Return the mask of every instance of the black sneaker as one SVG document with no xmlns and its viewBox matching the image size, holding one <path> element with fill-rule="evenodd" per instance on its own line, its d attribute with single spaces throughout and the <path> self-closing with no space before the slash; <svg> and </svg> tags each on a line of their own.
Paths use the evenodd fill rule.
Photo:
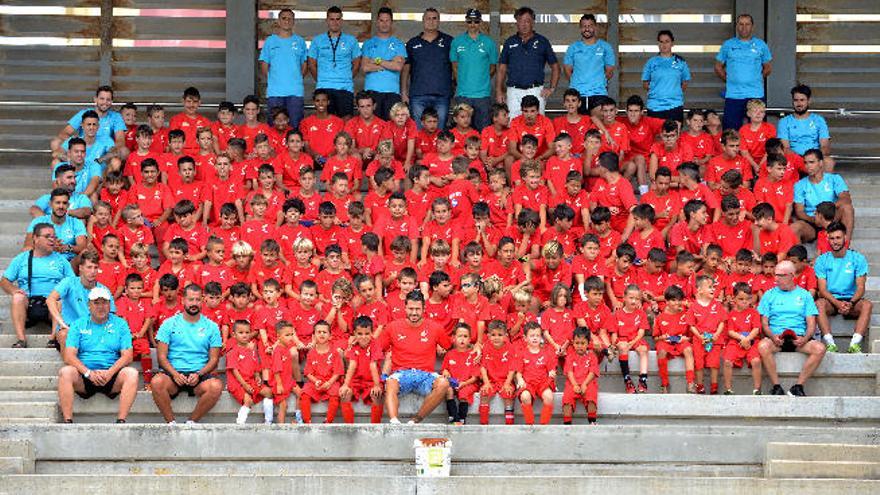
<svg viewBox="0 0 880 495">
<path fill-rule="evenodd" d="M 775 384 L 772 388 L 770 392 L 770 395 L 781 396 L 787 395 L 785 391 L 779 384 Z"/>
<path fill-rule="evenodd" d="M 790 395 L 794 396 L 805 397 L 806 395 L 802 385 L 800 384 L 796 384 L 790 388 Z"/>
<path fill-rule="evenodd" d="M 116 424 L 122 424 L 126 423 L 126 420 L 124 419 L 117 419 L 116 422 Z"/>
</svg>

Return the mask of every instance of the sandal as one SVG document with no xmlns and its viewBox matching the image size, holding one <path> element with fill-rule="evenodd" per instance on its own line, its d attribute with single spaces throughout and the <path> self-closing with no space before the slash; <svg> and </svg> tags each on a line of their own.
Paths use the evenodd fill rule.
<svg viewBox="0 0 880 495">
<path fill-rule="evenodd" d="M 12 348 L 27 348 L 27 344 L 26 340 L 17 340 L 12 346 Z"/>
</svg>

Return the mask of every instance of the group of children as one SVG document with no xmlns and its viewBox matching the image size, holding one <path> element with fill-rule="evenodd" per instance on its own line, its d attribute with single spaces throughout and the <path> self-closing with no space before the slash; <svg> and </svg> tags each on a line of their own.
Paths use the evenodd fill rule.
<svg viewBox="0 0 880 495">
<path fill-rule="evenodd" d="M 243 423 L 251 406 L 261 402 L 267 422 L 285 420 L 289 396 L 304 422 L 310 421 L 313 402 L 328 401 L 327 422 L 341 409 L 344 421 L 354 421 L 354 401 L 371 403 L 371 421 L 381 420 L 383 379 L 388 359 L 376 342 L 386 323 L 403 317 L 407 293 L 420 289 L 426 296 L 425 317 L 441 323 L 454 339 L 439 371 L 454 385 L 447 402 L 450 421 L 464 423 L 469 406 L 478 395 L 481 422 L 488 423 L 490 399 L 501 396 L 507 422 L 513 422 L 513 400 L 519 398 L 527 424 L 535 421 L 532 403 L 542 400 L 541 424 L 550 421 L 557 382 L 563 382 L 563 420 L 570 424 L 577 401 L 585 405 L 590 422 L 595 421 L 600 362 L 618 360 L 627 393 L 647 393 L 648 352 L 654 342 L 662 392 L 669 392 L 668 360 L 683 357 L 688 392 L 704 393 L 704 368 L 710 368 L 709 393 L 717 393 L 720 369 L 725 393 L 733 393 L 732 368 L 750 364 L 756 393 L 761 393 L 760 318 L 754 309 L 761 294 L 773 286 L 773 266 L 783 258 L 797 263 L 799 283 L 812 292 L 817 284 L 804 249 L 790 229 L 792 188 L 804 167 L 802 158 L 784 150 L 758 101 L 749 102 L 749 122 L 739 131 L 721 131 L 716 113 L 691 111 L 684 124 L 645 117 L 640 97 L 630 97 L 624 116 L 609 97 L 592 116 L 580 114 L 577 90 L 564 93 L 566 114 L 552 121 L 537 112 L 537 98 L 523 98 L 523 115 L 510 121 L 505 104 L 493 106 L 492 125 L 479 132 L 469 126 L 473 109 L 464 103 L 452 109 L 453 128 L 439 129 L 436 111 L 425 110 L 418 130 L 403 102 L 392 107 L 388 121 L 374 114 L 371 93 L 357 94 L 358 114 L 346 122 L 327 113 L 328 93 L 318 89 L 314 95 L 315 113 L 291 130 L 285 109 L 271 109 L 271 125 L 259 122 L 260 100 L 250 96 L 243 101 L 244 124 L 234 125 L 236 106 L 221 102 L 215 123 L 199 114 L 199 91 L 189 87 L 184 93 L 184 111 L 165 126 L 163 108 L 150 106 L 147 124 L 136 124 L 137 109 L 129 103 L 122 107 L 130 153 L 124 163 L 106 170 L 87 225 L 93 246 L 102 256 L 99 280 L 118 297 L 119 314 L 129 321 L 148 387 L 152 366 L 149 351 L 157 327 L 180 309 L 179 290 L 191 282 L 205 287 L 205 313 L 222 328 L 228 390 L 243 405 L 237 420 Z M 823 203 L 817 210 L 817 223 L 835 219 L 834 203 Z M 638 358 L 638 376 L 630 375 L 630 356 Z M 159 255 L 160 267 L 150 266 L 151 251 Z"/>
</svg>

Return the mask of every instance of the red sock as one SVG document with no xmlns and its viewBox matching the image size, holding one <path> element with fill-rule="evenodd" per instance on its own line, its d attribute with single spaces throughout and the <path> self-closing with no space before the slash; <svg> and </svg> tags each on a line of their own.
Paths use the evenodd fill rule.
<svg viewBox="0 0 880 495">
<path fill-rule="evenodd" d="M 350 424 L 354 423 L 354 411 L 352 403 L 350 402 L 345 402 L 341 403 L 342 416 L 345 423 Z"/>
<path fill-rule="evenodd" d="M 151 381 L 153 375 L 152 370 L 152 361 L 151 356 L 148 355 L 141 357 L 140 361 L 142 367 L 144 379 L 144 384 L 149 384 Z"/>
<path fill-rule="evenodd" d="M 595 421 L 597 417 L 597 412 L 589 412 L 589 410 L 587 414 L 588 420 Z"/>
<path fill-rule="evenodd" d="M 563 416 L 563 420 L 564 424 L 567 424 L 572 422 L 573 417 L 571 414 L 567 415 L 564 414 Z"/>
<path fill-rule="evenodd" d="M 533 425 L 535 421 L 534 413 L 532 404 L 522 404 L 522 409 L 525 423 L 529 425 Z"/>
<path fill-rule="evenodd" d="M 371 407 L 370 422 L 376 424 L 381 423 L 382 418 L 383 414 L 383 407 L 382 403 L 374 403 Z"/>
<path fill-rule="evenodd" d="M 328 402 L 328 406 L 326 414 L 326 423 L 331 423 L 333 422 L 340 404 L 339 397 L 331 397 Z"/>
<path fill-rule="evenodd" d="M 710 391 L 712 394 L 716 394 L 718 390 L 718 383 L 711 383 L 710 387 Z"/>
<path fill-rule="evenodd" d="M 489 416 L 490 408 L 488 403 L 483 403 L 481 402 L 479 406 L 479 410 L 480 424 L 485 425 L 489 424 Z"/>
<path fill-rule="evenodd" d="M 540 424 L 544 425 L 548 424 L 552 418 L 553 410 L 553 404 L 543 404 L 543 405 L 540 417 Z"/>
<path fill-rule="evenodd" d="M 685 374 L 686 376 L 686 380 L 688 384 L 692 384 L 694 382 L 695 378 L 695 374 L 694 370 L 686 370 Z"/>
<path fill-rule="evenodd" d="M 303 422 L 307 424 L 311 423 L 311 401 L 309 397 L 305 395 L 300 398 L 300 406 Z"/>
<path fill-rule="evenodd" d="M 668 360 L 665 358 L 658 358 L 657 362 L 659 374 L 661 381 L 661 385 L 667 387 L 669 386 L 668 367 Z"/>
</svg>

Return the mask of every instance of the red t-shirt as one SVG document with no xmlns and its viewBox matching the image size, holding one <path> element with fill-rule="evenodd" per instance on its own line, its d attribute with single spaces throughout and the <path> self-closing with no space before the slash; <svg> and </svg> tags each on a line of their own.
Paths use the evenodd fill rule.
<svg viewBox="0 0 880 495">
<path fill-rule="evenodd" d="M 116 314 L 127 322 L 130 330 L 133 335 L 141 331 L 147 319 L 153 318 L 154 313 L 154 309 L 149 299 L 141 298 L 137 300 L 133 300 L 125 296 L 123 296 L 116 300 Z"/>
<path fill-rule="evenodd" d="M 406 120 L 402 127 L 393 122 L 388 123 L 389 132 L 391 133 L 394 152 L 394 157 L 398 160 L 405 161 L 407 151 L 408 141 L 412 140 L 414 142 L 418 133 L 416 123 L 411 118 Z"/>
<path fill-rule="evenodd" d="M 793 187 L 793 183 L 784 181 L 771 182 L 765 178 L 759 178 L 756 182 L 754 188 L 754 198 L 757 203 L 767 202 L 773 206 L 775 215 L 774 217 L 777 222 L 782 222 L 784 217 L 784 213 L 787 206 L 792 205 L 794 196 Z"/>
<path fill-rule="evenodd" d="M 429 133 L 423 129 L 423 130 L 418 131 L 416 139 L 416 149 L 421 152 L 423 157 L 430 153 L 436 153 L 436 143 L 439 133 L 439 129 L 433 133 Z"/>
<path fill-rule="evenodd" d="M 510 373 L 515 370 L 515 364 L 517 359 L 516 352 L 511 344 L 505 342 L 499 349 L 490 344 L 484 347 L 481 362 L 481 367 L 486 370 L 488 377 L 493 384 L 499 384 L 504 382 Z"/>
<path fill-rule="evenodd" d="M 627 241 L 630 244 L 635 248 L 637 257 L 642 260 L 647 260 L 648 252 L 653 248 L 665 249 L 666 245 L 661 232 L 653 227 L 646 237 L 641 230 L 633 230 Z"/>
<path fill-rule="evenodd" d="M 537 156 L 541 156 L 548 148 L 550 144 L 556 136 L 556 132 L 552 121 L 547 117 L 542 115 L 538 115 L 534 124 L 528 125 L 523 114 L 511 120 L 509 132 L 509 140 L 519 144 L 524 135 L 529 134 L 537 138 L 538 142 L 537 152 Z"/>
<path fill-rule="evenodd" d="M 341 118 L 334 115 L 329 115 L 324 119 L 320 119 L 314 114 L 304 118 L 300 123 L 300 130 L 303 136 L 303 140 L 307 143 L 310 150 L 316 153 L 320 156 L 327 157 L 334 152 L 334 140 L 337 134 L 345 129 L 345 123 Z"/>
<path fill-rule="evenodd" d="M 704 306 L 700 302 L 695 300 L 690 304 L 689 311 L 693 316 L 694 325 L 700 332 L 707 333 L 712 333 L 716 332 L 719 324 L 727 320 L 728 314 L 722 303 L 713 299 L 709 305 Z M 724 344 L 727 340 L 726 332 L 722 332 L 721 337 L 714 344 Z"/>
<path fill-rule="evenodd" d="M 535 385 L 547 383 L 549 379 L 549 373 L 557 368 L 557 358 L 553 349 L 549 346 L 544 346 L 538 352 L 534 352 L 527 348 L 523 349 L 518 356 L 516 371 L 521 374 L 527 385 Z"/>
<path fill-rule="evenodd" d="M 681 210 L 682 206 L 678 191 L 671 190 L 665 195 L 661 197 L 656 194 L 654 190 L 650 190 L 645 194 L 641 196 L 641 203 L 650 205 L 654 208 L 655 214 L 655 220 L 654 227 L 661 231 L 673 220 L 678 216 Z M 666 212 L 665 217 L 657 217 L 658 214 Z"/>
<path fill-rule="evenodd" d="M 199 149 L 197 138 L 197 133 L 198 129 L 203 127 L 207 128 L 211 128 L 211 121 L 201 115 L 197 114 L 191 117 L 183 113 L 179 113 L 170 119 L 168 129 L 173 130 L 178 129 L 184 132 L 185 138 L 183 153 L 191 155 L 198 153 Z"/>
<path fill-rule="evenodd" d="M 402 319 L 391 322 L 380 335 L 378 339 L 381 347 L 386 351 L 390 349 L 392 353 L 392 370 L 417 369 L 428 372 L 434 372 L 437 346 L 448 348 L 450 344 L 448 335 L 440 325 L 430 320 L 422 320 L 419 324 L 414 326 L 407 320 Z"/>
<path fill-rule="evenodd" d="M 325 381 L 336 375 L 343 375 L 344 371 L 343 363 L 339 353 L 332 348 L 325 352 L 320 352 L 314 348 L 308 351 L 304 372 L 305 376 L 311 376 L 321 381 Z"/>
<path fill-rule="evenodd" d="M 622 232 L 627 223 L 631 209 L 637 204 L 633 190 L 629 181 L 621 177 L 616 182 L 612 184 L 601 178 L 597 180 L 595 189 L 591 193 L 591 201 L 599 205 L 605 206 L 612 210 L 611 225 L 614 230 L 618 232 Z"/>
<path fill-rule="evenodd" d="M 687 311 L 681 311 L 678 313 L 671 313 L 663 311 L 655 318 L 653 335 L 657 337 L 661 335 L 676 336 L 680 336 L 684 335 L 690 339 L 692 336 L 689 331 L 691 325 L 695 325 L 693 314 Z"/>
<path fill-rule="evenodd" d="M 124 285 L 127 273 L 125 268 L 121 262 L 111 262 L 100 260 L 98 270 L 97 281 L 105 286 L 110 290 L 111 294 L 115 294 L 118 288 Z"/>
<path fill-rule="evenodd" d="M 753 173 L 751 164 L 741 155 L 737 155 L 733 158 L 728 158 L 723 155 L 719 155 L 710 159 L 706 166 L 706 170 L 704 180 L 711 183 L 720 183 L 722 175 L 729 170 L 738 170 L 742 175 L 744 181 L 748 181 L 752 179 Z"/>
<path fill-rule="evenodd" d="M 584 151 L 584 142 L 586 132 L 593 127 L 589 116 L 585 115 L 578 115 L 578 120 L 575 122 L 570 122 L 567 115 L 563 115 L 552 120 L 556 135 L 560 134 L 564 132 L 570 136 L 572 141 L 571 153 L 576 154 L 582 154 Z"/>
<path fill-rule="evenodd" d="M 508 152 L 508 142 L 510 137 L 507 129 L 503 130 L 500 134 L 496 132 L 494 126 L 487 126 L 482 131 L 480 135 L 481 139 L 481 149 L 486 152 L 488 157 L 496 158 L 502 156 Z"/>
<path fill-rule="evenodd" d="M 555 308 L 546 309 L 542 314 L 541 323 L 543 329 L 547 331 L 557 345 L 561 345 L 572 339 L 574 330 L 576 325 L 574 313 L 566 308 L 561 311 Z"/>
<path fill-rule="evenodd" d="M 237 138 L 239 137 L 238 125 L 223 125 L 220 121 L 216 121 L 211 124 L 212 133 L 216 140 L 220 151 L 226 151 L 228 147 L 228 143 L 230 139 Z"/>
<path fill-rule="evenodd" d="M 200 223 L 195 224 L 190 230 L 184 230 L 179 224 L 175 223 L 166 230 L 164 242 L 169 242 L 177 238 L 181 238 L 186 241 L 188 248 L 188 253 L 191 255 L 198 253 L 205 248 L 207 241 L 211 234 L 205 226 Z"/>
<path fill-rule="evenodd" d="M 511 199 L 514 205 L 520 205 L 524 208 L 527 208 L 539 212 L 542 205 L 546 206 L 550 199 L 550 191 L 546 186 L 540 185 L 535 189 L 529 189 L 525 184 L 521 184 L 515 187 L 511 195 Z"/>
<path fill-rule="evenodd" d="M 354 374 L 351 380 L 351 385 L 355 388 L 361 388 L 368 387 L 373 385 L 373 378 L 370 367 L 372 363 L 381 362 L 384 358 L 384 354 L 376 341 L 372 341 L 367 347 L 363 347 L 357 344 L 353 345 L 345 353 L 345 357 L 348 362 L 356 364 Z"/>
<path fill-rule="evenodd" d="M 745 124 L 739 129 L 740 143 L 740 149 L 748 152 L 756 163 L 760 163 L 766 154 L 765 144 L 768 139 L 776 137 L 776 128 L 771 124 L 767 122 L 762 122 L 759 126 L 757 130 L 752 130 L 751 124 Z"/>
<path fill-rule="evenodd" d="M 159 218 L 165 210 L 173 207 L 175 203 L 170 190 L 166 184 L 158 183 L 152 187 L 148 187 L 143 184 L 136 184 L 129 190 L 127 204 L 137 204 L 140 208 L 144 218 L 152 222 Z"/>
<path fill-rule="evenodd" d="M 788 225 L 779 223 L 774 231 L 770 232 L 763 230 L 759 230 L 759 234 L 760 254 L 762 255 L 770 252 L 785 255 L 791 247 L 798 244 L 799 240 L 797 236 Z"/>
<path fill-rule="evenodd" d="M 298 157 L 294 158 L 287 152 L 277 155 L 271 162 L 276 174 L 282 174 L 282 182 L 285 188 L 289 190 L 293 190 L 299 187 L 300 170 L 305 167 L 314 168 L 313 158 L 304 152 L 300 153 Z"/>
<path fill-rule="evenodd" d="M 463 131 L 456 126 L 450 129 L 450 131 L 454 137 L 454 143 L 451 151 L 453 155 L 458 156 L 464 155 L 466 141 L 470 136 L 480 137 L 479 132 L 472 128 L 468 128 L 467 130 Z"/>
<path fill-rule="evenodd" d="M 386 139 L 392 139 L 392 134 L 386 121 L 378 117 L 373 117 L 369 123 L 364 120 L 359 116 L 355 116 L 346 122 L 345 126 L 345 130 L 353 137 L 356 148 L 369 148 L 375 150 L 380 141 Z"/>
<path fill-rule="evenodd" d="M 252 247 L 255 252 L 259 252 L 262 242 L 267 239 L 272 239 L 276 238 L 276 228 L 274 223 L 269 223 L 261 219 L 252 219 L 244 222 L 241 228 L 241 240 L 246 242 Z"/>
<path fill-rule="evenodd" d="M 655 143 L 651 145 L 650 153 L 657 156 L 658 160 L 658 167 L 662 166 L 670 169 L 673 176 L 678 176 L 677 167 L 683 163 L 694 160 L 694 152 L 690 145 L 680 140 L 675 148 L 671 150 L 667 150 L 663 143 Z"/>
<path fill-rule="evenodd" d="M 656 140 L 656 136 L 661 132 L 664 120 L 662 119 L 646 116 L 641 116 L 637 124 L 632 124 L 626 116 L 622 115 L 617 117 L 617 121 L 626 127 L 628 134 L 630 146 L 630 150 L 633 155 L 640 155 L 647 159 L 650 153 L 651 147 Z"/>
<path fill-rule="evenodd" d="M 451 349 L 445 354 L 441 370 L 448 371 L 451 377 L 461 383 L 474 377 L 478 377 L 480 372 L 479 364 L 477 363 L 474 355 L 470 350 L 460 351 L 456 349 Z"/>
<path fill-rule="evenodd" d="M 721 246 L 724 257 L 733 257 L 741 249 L 753 249 L 754 244 L 753 242 L 752 223 L 747 220 L 744 220 L 732 226 L 729 225 L 722 220 L 707 226 L 710 230 L 713 242 Z"/>
<path fill-rule="evenodd" d="M 552 184 L 559 195 L 563 194 L 565 190 L 566 177 L 569 172 L 574 171 L 581 172 L 582 168 L 581 161 L 573 157 L 566 159 L 562 159 L 554 155 L 549 158 L 545 164 L 543 177 L 548 183 Z"/>
<path fill-rule="evenodd" d="M 709 156 L 716 154 L 716 138 L 705 132 L 700 132 L 696 137 L 686 132 L 681 134 L 679 139 L 681 143 L 688 145 L 691 148 L 693 159 L 702 159 L 708 155 Z"/>
<path fill-rule="evenodd" d="M 609 322 L 610 332 L 618 334 L 618 340 L 628 341 L 633 339 L 640 330 L 647 332 L 649 329 L 649 323 L 645 312 L 641 310 L 631 312 L 621 309 L 613 313 Z"/>
</svg>

